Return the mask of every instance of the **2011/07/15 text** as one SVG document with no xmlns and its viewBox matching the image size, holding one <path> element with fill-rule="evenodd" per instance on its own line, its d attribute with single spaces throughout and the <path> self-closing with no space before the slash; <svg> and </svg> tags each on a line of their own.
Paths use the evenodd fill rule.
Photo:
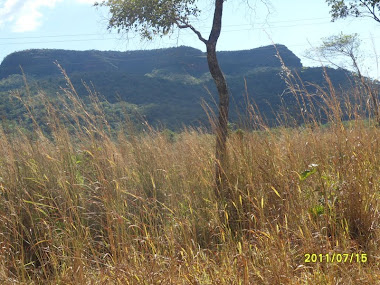
<svg viewBox="0 0 380 285">
<path fill-rule="evenodd" d="M 304 262 L 307 263 L 315 263 L 320 262 L 320 263 L 324 262 L 329 263 L 351 263 L 355 262 L 360 263 L 365 263 L 369 260 L 366 253 L 327 253 L 325 254 L 306 254 L 304 255 L 305 259 Z"/>
</svg>

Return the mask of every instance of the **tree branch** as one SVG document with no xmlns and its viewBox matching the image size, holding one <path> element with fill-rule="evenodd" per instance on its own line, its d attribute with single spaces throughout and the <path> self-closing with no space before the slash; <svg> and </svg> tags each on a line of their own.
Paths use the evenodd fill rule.
<svg viewBox="0 0 380 285">
<path fill-rule="evenodd" d="M 179 23 L 179 20 L 176 20 L 176 24 L 178 28 L 183 29 L 188 28 L 190 29 L 198 36 L 199 40 L 200 40 L 207 45 L 208 41 L 204 38 L 198 30 L 197 30 L 191 25 L 187 23 L 182 23 L 184 24 Z"/>
<path fill-rule="evenodd" d="M 366 7 L 369 12 L 370 15 L 372 15 L 372 17 L 375 21 L 380 22 L 380 20 L 377 16 L 375 10 L 375 4 L 376 3 L 372 4 L 372 8 L 364 1 L 363 0 L 359 0 L 360 4 L 361 2 L 363 6 Z"/>
</svg>

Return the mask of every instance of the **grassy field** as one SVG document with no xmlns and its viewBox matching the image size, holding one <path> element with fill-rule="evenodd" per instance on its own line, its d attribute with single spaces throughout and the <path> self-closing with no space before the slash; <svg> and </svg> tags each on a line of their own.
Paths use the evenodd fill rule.
<svg viewBox="0 0 380 285">
<path fill-rule="evenodd" d="M 63 90 L 68 111 L 57 110 L 41 92 L 46 109 L 46 123 L 51 131 L 47 136 L 36 124 L 33 132 L 0 130 L 0 284 L 380 284 L 379 212 L 380 180 L 380 131 L 372 119 L 364 121 L 356 111 L 352 111 L 352 120 L 344 124 L 340 119 L 342 110 L 332 90 L 326 97 L 329 126 L 320 126 L 311 120 L 302 127 L 272 129 L 261 126 L 261 130 L 232 132 L 228 140 L 229 167 L 226 171 L 232 199 L 238 218 L 234 231 L 221 221 L 229 218 L 214 196 L 214 137 L 201 129 L 188 129 L 179 134 L 173 135 L 147 127 L 145 132 L 136 132 L 130 123 L 113 138 L 100 109 L 87 112 L 68 80 L 68 88 Z M 33 108 L 28 106 L 27 99 L 22 98 L 33 122 Z M 344 110 L 358 110 L 348 103 Z M 62 124 L 66 120 L 72 123 L 70 127 Z M 294 86 L 295 97 L 300 95 Z"/>
</svg>

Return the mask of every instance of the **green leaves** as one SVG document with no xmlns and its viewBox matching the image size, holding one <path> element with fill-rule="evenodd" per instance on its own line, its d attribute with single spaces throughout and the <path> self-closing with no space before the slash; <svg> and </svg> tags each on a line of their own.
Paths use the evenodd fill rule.
<svg viewBox="0 0 380 285">
<path fill-rule="evenodd" d="M 317 205 L 313 207 L 314 208 L 309 209 L 310 213 L 314 215 L 316 217 L 321 215 L 324 214 L 325 210 L 324 206 L 322 205 Z"/>
<path fill-rule="evenodd" d="M 95 3 L 95 6 L 104 6 L 109 8 L 111 16 L 108 27 L 110 29 L 117 28 L 118 32 L 122 31 L 139 33 L 141 38 L 144 39 L 152 40 L 154 36 L 159 36 L 161 37 L 169 33 L 173 28 L 174 26 L 189 24 L 189 17 L 197 17 L 200 11 L 195 4 L 196 0 L 122 0 L 110 0 L 99 3 Z"/>
<path fill-rule="evenodd" d="M 306 179 L 308 177 L 316 172 L 316 169 L 308 170 L 310 169 L 306 170 L 300 174 L 300 180 L 302 181 Z"/>
<path fill-rule="evenodd" d="M 308 167 L 308 169 L 304 171 L 300 174 L 299 173 L 299 177 L 300 181 L 303 181 L 311 175 L 315 173 L 317 169 L 318 165 L 316 164 L 310 164 Z"/>
<path fill-rule="evenodd" d="M 335 56 L 339 55 L 343 55 L 356 58 L 360 43 L 359 35 L 355 33 L 356 34 L 347 34 L 339 33 L 341 34 L 328 37 L 323 39 L 323 45 L 319 49 L 321 54 Z"/>
<path fill-rule="evenodd" d="M 380 22 L 378 15 L 379 10 L 380 12 L 380 0 L 357 0 L 351 1 L 343 0 L 326 0 L 326 2 L 331 8 L 330 12 L 333 21 L 339 18 L 345 18 L 349 16 L 358 17 L 372 17 L 375 21 Z"/>
<path fill-rule="evenodd" d="M 328 64 L 335 66 L 339 68 L 348 69 L 352 69 L 356 72 L 359 77 L 361 77 L 360 66 L 361 53 L 360 48 L 361 41 L 358 34 L 345 34 L 341 33 L 337 35 L 333 35 L 322 39 L 323 43 L 322 45 L 316 48 L 309 50 L 307 56 L 311 58 L 320 60 Z M 344 63 L 348 60 L 348 66 Z"/>
</svg>

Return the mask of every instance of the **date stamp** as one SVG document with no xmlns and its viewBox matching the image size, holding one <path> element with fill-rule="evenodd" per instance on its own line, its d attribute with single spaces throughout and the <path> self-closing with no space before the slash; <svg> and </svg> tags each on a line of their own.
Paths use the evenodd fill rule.
<svg viewBox="0 0 380 285">
<path fill-rule="evenodd" d="M 366 253 L 337 253 L 315 254 L 311 254 L 308 253 L 304 254 L 304 262 L 307 263 L 324 263 L 322 262 L 329 263 L 364 263 L 368 262 L 368 257 Z"/>
</svg>

